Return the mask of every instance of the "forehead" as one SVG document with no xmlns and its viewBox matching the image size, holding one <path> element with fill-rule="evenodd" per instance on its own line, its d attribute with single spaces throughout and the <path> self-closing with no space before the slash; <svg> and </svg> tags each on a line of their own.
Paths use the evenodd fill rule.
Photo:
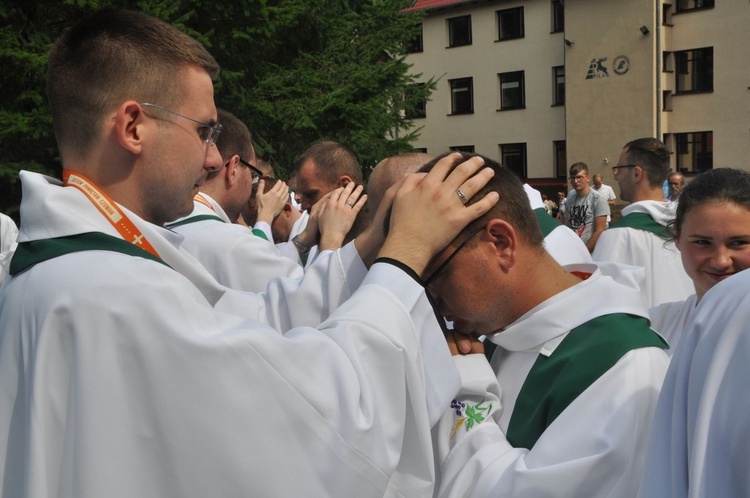
<svg viewBox="0 0 750 498">
<path fill-rule="evenodd" d="M 213 83 L 209 75 L 204 69 L 193 66 L 182 69 L 184 77 L 182 79 L 185 89 L 184 97 L 179 108 L 180 111 L 192 118 L 205 123 L 211 122 L 215 122 L 217 118 L 217 112 L 214 101 L 214 92 Z"/>
</svg>

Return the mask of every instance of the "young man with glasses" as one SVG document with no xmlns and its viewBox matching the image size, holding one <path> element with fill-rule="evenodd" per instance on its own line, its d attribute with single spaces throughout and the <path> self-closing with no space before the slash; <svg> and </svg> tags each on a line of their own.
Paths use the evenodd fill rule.
<svg viewBox="0 0 750 498">
<path fill-rule="evenodd" d="M 569 179 L 573 187 L 567 198 L 565 219 L 566 225 L 576 232 L 585 244 L 589 252 L 593 252 L 601 233 L 605 230 L 610 210 L 607 200 L 589 185 L 590 179 L 588 167 L 585 163 L 577 162 L 569 168 Z"/>
<path fill-rule="evenodd" d="M 425 178 L 409 177 L 396 192 L 388 237 L 356 244 L 371 267 L 363 283 L 344 304 L 316 326 L 277 330 L 259 322 L 258 296 L 223 287 L 181 247 L 184 237 L 161 226 L 189 213 L 207 174 L 225 166 L 209 129 L 218 130 L 212 83 L 220 68 L 202 45 L 171 25 L 137 12 L 105 9 L 79 21 L 56 40 L 49 57 L 47 93 L 63 166 L 63 181 L 24 171 L 19 244 L 0 292 L 0 488 L 6 497 L 245 496 L 329 496 L 334 497 L 431 496 L 434 476 L 429 429 L 457 391 L 459 382 L 440 326 L 419 279 L 430 259 L 472 220 L 490 209 L 497 195 L 466 208 L 454 191 L 473 196 L 492 176 L 479 160 L 468 160 L 449 172 L 457 157 L 448 158 Z M 294 320 L 295 301 L 266 312 Z M 171 112 L 143 104 L 155 102 Z"/>
<path fill-rule="evenodd" d="M 269 284 L 274 278 L 283 277 L 301 279 L 304 273 L 297 261 L 280 256 L 274 245 L 265 238 L 261 238 L 253 231 L 236 223 L 243 208 L 247 205 L 254 186 L 262 182 L 263 173 L 249 161 L 256 161 L 250 131 L 235 115 L 218 108 L 218 118 L 223 128 L 216 145 L 222 155 L 223 167 L 209 173 L 194 198 L 194 209 L 189 215 L 165 225 L 185 238 L 182 247 L 192 254 L 220 283 L 233 289 L 254 292 L 266 292 Z M 268 205 L 267 210 L 276 211 L 282 207 L 287 195 L 286 185 L 279 181 L 268 198 L 273 202 L 274 194 L 278 207 Z M 336 274 L 334 281 L 347 281 L 344 276 Z M 272 212 L 264 216 L 270 222 L 277 213 Z M 315 285 L 310 291 L 317 292 L 319 287 Z"/>
<path fill-rule="evenodd" d="M 427 267 L 425 283 L 442 315 L 454 323 L 457 340 L 452 349 L 470 355 L 454 356 L 464 387 L 449 406 L 434 431 L 440 497 L 467 496 L 636 496 L 648 441 L 648 428 L 668 362 L 664 342 L 649 326 L 638 286 L 618 283 L 593 264 L 560 266 L 544 249 L 541 231 L 521 183 L 512 172 L 485 158 L 495 171 L 492 181 L 469 201 L 469 205 L 496 191 L 501 199 L 487 214 L 469 224 Z M 498 346 L 488 365 L 477 338 L 482 335 Z"/>
<path fill-rule="evenodd" d="M 620 187 L 622 199 L 631 203 L 622 210 L 622 218 L 613 224 L 601 236 L 593 253 L 594 261 L 607 261 L 643 267 L 645 271 L 644 297 L 650 308 L 664 303 L 684 300 L 694 292 L 694 287 L 682 264 L 681 257 L 668 226 L 675 217 L 676 204 L 664 200 L 661 187 L 669 172 L 669 153 L 664 144 L 656 138 L 640 138 L 627 143 L 621 153 L 617 165 L 612 168 L 614 177 Z"/>
</svg>

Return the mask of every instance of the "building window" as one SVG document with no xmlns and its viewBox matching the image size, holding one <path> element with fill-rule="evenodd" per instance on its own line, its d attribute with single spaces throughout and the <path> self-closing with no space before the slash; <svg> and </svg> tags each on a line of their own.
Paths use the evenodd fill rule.
<svg viewBox="0 0 750 498">
<path fill-rule="evenodd" d="M 565 104 L 565 70 L 564 66 L 557 66 L 552 68 L 553 70 L 553 106 L 560 106 Z"/>
<path fill-rule="evenodd" d="M 674 134 L 676 147 L 676 161 L 677 171 L 684 173 L 697 173 L 712 169 L 713 165 L 713 149 L 712 145 L 713 139 L 711 130 L 704 132 L 700 132 L 680 133 Z"/>
<path fill-rule="evenodd" d="M 417 83 L 408 86 L 405 92 L 405 115 L 406 119 L 418 119 L 426 117 L 426 108 L 425 83 Z"/>
<path fill-rule="evenodd" d="M 551 0 L 551 33 L 564 32 L 564 4 L 563 0 Z"/>
<path fill-rule="evenodd" d="M 520 109 L 525 107 L 524 71 L 514 71 L 516 72 L 499 73 L 500 87 L 500 110 Z"/>
<path fill-rule="evenodd" d="M 473 145 L 458 145 L 456 146 L 449 146 L 449 150 L 455 152 L 475 153 L 475 146 Z"/>
<path fill-rule="evenodd" d="M 527 178 L 526 144 L 526 143 L 512 143 L 508 144 L 500 144 L 501 156 L 501 162 L 503 166 L 512 171 L 521 178 L 523 179 Z"/>
<path fill-rule="evenodd" d="M 427 148 L 425 147 L 419 148 L 421 147 L 414 147 L 413 150 L 413 152 L 418 153 L 427 153 Z"/>
<path fill-rule="evenodd" d="M 519 7 L 515 8 L 497 11 L 498 35 L 498 40 L 501 41 L 520 38 L 524 37 L 524 28 L 523 7 Z"/>
<path fill-rule="evenodd" d="M 553 141 L 555 170 L 556 176 L 559 178 L 566 178 L 568 174 L 566 152 L 566 141 Z"/>
<path fill-rule="evenodd" d="M 418 23 L 414 29 L 415 29 L 414 37 L 405 43 L 405 49 L 406 53 L 416 53 L 423 52 L 423 27 L 421 23 Z"/>
<path fill-rule="evenodd" d="M 677 12 L 684 12 L 704 9 L 713 8 L 714 6 L 714 0 L 677 0 L 676 9 Z"/>
<path fill-rule="evenodd" d="M 676 67 L 676 81 L 675 94 L 713 92 L 713 47 L 704 48 L 675 52 L 674 51 Z"/>
<path fill-rule="evenodd" d="M 471 21 L 471 16 L 469 15 L 457 17 L 448 19 L 447 18 L 449 42 L 449 47 L 463 46 L 472 44 Z"/>
<path fill-rule="evenodd" d="M 449 82 L 451 89 L 451 114 L 468 114 L 473 113 L 473 79 L 469 77 L 449 80 Z"/>
</svg>

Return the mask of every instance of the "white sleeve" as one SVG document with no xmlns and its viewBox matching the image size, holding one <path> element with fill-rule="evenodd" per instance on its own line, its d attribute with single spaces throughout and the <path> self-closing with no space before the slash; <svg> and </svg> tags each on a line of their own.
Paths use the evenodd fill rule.
<svg viewBox="0 0 750 498">
<path fill-rule="evenodd" d="M 41 496 L 50 481 L 66 483 L 67 496 L 242 496 L 252 490 L 260 496 L 382 496 L 387 489 L 413 489 L 421 484 L 431 493 L 434 476 L 430 432 L 430 406 L 445 406 L 459 388 L 458 378 L 438 322 L 421 285 L 398 268 L 382 263 L 375 264 L 357 293 L 317 328 L 301 327 L 282 336 L 263 325 L 229 313 L 217 313 L 185 278 L 159 263 L 112 253 L 96 258 L 78 252 L 29 270 L 0 292 L 0 329 L 15 332 L 0 335 L 0 376 L 9 380 L 0 402 L 0 447 L 8 458 L 0 468 L 9 496 Z M 23 441 L 34 440 L 29 451 L 10 451 Z M 19 351 L 33 336 L 35 351 L 26 355 Z M 19 306 L 30 295 L 36 307 Z M 90 271 L 70 273 L 69 264 Z M 71 441 L 71 430 L 82 436 Z"/>
</svg>

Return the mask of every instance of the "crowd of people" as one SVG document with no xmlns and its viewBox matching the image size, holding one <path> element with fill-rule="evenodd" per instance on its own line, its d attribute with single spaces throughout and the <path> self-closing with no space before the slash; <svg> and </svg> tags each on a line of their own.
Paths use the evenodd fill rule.
<svg viewBox="0 0 750 498">
<path fill-rule="evenodd" d="M 9 218 L 0 215 L 0 312 L 0 493 L 5 497 L 258 496 L 405 497 L 584 496 L 588 497 L 747 496 L 748 401 L 738 393 L 748 373 L 747 299 L 750 259 L 750 173 L 728 168 L 709 170 L 688 181 L 669 172 L 669 154 L 659 139 L 641 138 L 626 143 L 612 172 L 626 206 L 621 219 L 610 222 L 616 192 L 580 161 L 570 166 L 571 191 L 554 203 L 489 157 L 465 153 L 409 153 L 382 159 L 365 183 L 355 155 L 342 144 L 321 139 L 298 156 L 287 185 L 256 155 L 250 130 L 231 112 L 214 106 L 213 84 L 220 68 L 203 45 L 170 25 L 137 11 L 105 10 L 81 20 L 62 34 L 50 52 L 46 91 L 63 168 L 62 180 L 24 171 L 20 233 Z M 661 193 L 668 178 L 670 199 Z"/>
</svg>

